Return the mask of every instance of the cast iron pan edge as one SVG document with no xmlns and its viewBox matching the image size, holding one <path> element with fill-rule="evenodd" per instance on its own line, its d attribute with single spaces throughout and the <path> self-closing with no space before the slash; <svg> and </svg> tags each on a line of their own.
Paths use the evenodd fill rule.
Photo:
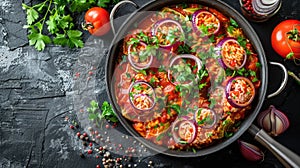
<svg viewBox="0 0 300 168">
<path fill-rule="evenodd" d="M 171 156 L 178 157 L 195 157 L 202 156 L 213 153 L 222 149 L 229 145 L 238 139 L 250 126 L 256 117 L 260 110 L 262 106 L 263 102 L 265 98 L 267 87 L 267 79 L 268 71 L 266 58 L 264 50 L 259 38 L 254 30 L 247 20 L 238 12 L 227 4 L 223 2 L 216 0 L 213 1 L 209 0 L 166 0 L 164 1 L 156 1 L 150 2 L 132 13 L 126 20 L 121 27 L 115 36 L 110 47 L 107 59 L 106 60 L 106 88 L 110 102 L 111 101 L 114 110 L 117 114 L 118 119 L 128 132 L 149 148 L 159 153 Z M 170 150 L 164 147 L 155 144 L 141 137 L 133 128 L 128 120 L 124 118 L 120 112 L 120 109 L 116 102 L 117 102 L 114 94 L 114 90 L 112 86 L 112 79 L 115 66 L 114 58 L 118 56 L 118 44 L 122 39 L 127 32 L 127 30 L 131 30 L 130 26 L 134 25 L 135 22 L 138 21 L 139 16 L 137 13 L 145 11 L 152 11 L 156 9 L 160 9 L 163 7 L 183 3 L 197 3 L 206 6 L 214 8 L 221 12 L 225 15 L 234 19 L 244 31 L 246 35 L 251 42 L 258 55 L 259 60 L 261 64 L 260 73 L 261 86 L 258 91 L 256 101 L 254 105 L 253 111 L 248 115 L 242 123 L 239 130 L 231 137 L 219 143 L 206 148 L 200 149 L 195 152 L 191 151 L 184 151 Z"/>
</svg>

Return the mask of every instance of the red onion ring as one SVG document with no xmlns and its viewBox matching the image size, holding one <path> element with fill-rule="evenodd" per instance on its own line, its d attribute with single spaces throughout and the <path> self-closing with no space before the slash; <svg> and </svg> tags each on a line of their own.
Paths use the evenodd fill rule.
<svg viewBox="0 0 300 168">
<path fill-rule="evenodd" d="M 195 11 L 192 16 L 192 27 L 194 31 L 195 31 L 197 35 L 201 35 L 204 33 L 202 32 L 198 29 L 198 16 L 203 13 L 209 14 L 216 18 L 217 22 L 218 22 L 217 29 L 215 31 L 208 34 L 205 36 L 211 36 L 209 35 L 217 34 L 219 31 L 221 26 L 220 21 L 214 14 L 206 10 L 202 9 Z"/>
<path fill-rule="evenodd" d="M 211 109 L 207 108 L 200 108 L 196 110 L 194 114 L 194 119 L 196 122 L 196 124 L 203 128 L 208 129 L 213 127 L 216 123 L 217 119 L 215 111 Z M 210 112 L 210 114 L 212 117 L 213 118 L 212 123 L 206 124 L 204 120 L 204 123 L 199 123 L 202 121 L 200 120 L 199 119 L 199 118 L 201 114 L 202 110 L 205 110 Z M 200 115 L 199 113 L 200 111 Z"/>
<path fill-rule="evenodd" d="M 231 42 L 233 42 L 239 45 L 240 46 L 239 42 L 234 38 L 230 37 L 227 37 L 223 39 L 216 45 L 215 52 L 217 53 L 215 54 L 221 57 L 222 58 L 218 59 L 219 64 L 224 68 L 229 68 L 233 70 L 239 69 L 243 67 L 244 67 L 244 64 L 245 66 L 247 60 L 247 56 L 246 52 L 245 52 L 242 64 L 239 66 L 232 66 L 227 62 L 222 54 L 222 51 L 226 43 Z"/>
<path fill-rule="evenodd" d="M 140 70 L 144 69 L 149 68 L 150 64 L 151 65 L 153 61 L 153 56 L 151 55 L 149 56 L 150 58 L 149 62 L 148 60 L 147 63 L 143 65 L 143 63 L 136 63 L 133 61 L 131 51 L 132 45 L 129 45 L 128 48 L 128 59 L 131 65 L 136 69 Z M 143 42 L 138 43 L 145 47 L 147 47 L 147 45 Z"/>
<path fill-rule="evenodd" d="M 162 19 L 158 21 L 153 25 L 152 30 L 152 32 L 151 30 L 153 36 L 156 36 L 158 29 L 158 28 L 164 24 L 168 23 L 175 24 L 179 29 L 182 35 L 184 36 L 184 32 L 182 27 L 179 22 L 176 21 L 169 18 L 165 18 L 167 19 Z M 180 40 L 179 42 L 177 38 L 177 42 L 176 40 L 173 44 L 165 45 L 159 44 L 160 47 L 167 50 L 171 50 L 173 48 L 177 48 L 180 44 Z"/>
<path fill-rule="evenodd" d="M 155 104 L 156 104 L 155 99 L 156 95 L 155 94 L 154 88 L 148 83 L 144 81 L 137 81 L 131 84 L 133 85 L 130 86 L 128 94 L 129 94 L 129 99 L 132 106 L 136 109 L 140 111 L 148 111 L 154 108 Z M 146 85 L 153 90 L 152 95 L 150 96 L 146 94 L 141 93 L 135 94 L 133 98 L 131 97 L 130 93 L 132 93 L 132 89 L 135 88 L 133 87 L 140 84 L 142 84 Z M 133 101 L 134 100 L 139 97 L 141 97 L 141 96 L 145 97 L 151 102 L 151 106 L 150 107 L 145 109 L 141 109 L 137 107 L 136 106 Z"/>
<path fill-rule="evenodd" d="M 226 96 L 228 101 L 231 106 L 238 108 L 240 108 L 248 106 L 253 100 L 255 96 L 255 88 L 253 84 L 248 78 L 240 76 L 235 76 L 237 77 L 234 77 L 228 80 L 228 82 L 225 89 Z M 247 102 L 243 103 L 242 104 L 237 102 L 230 96 L 231 88 L 232 84 L 237 80 L 243 80 L 250 86 L 253 91 L 253 95 L 251 97 Z M 247 94 L 246 92 L 245 94 Z"/>
<path fill-rule="evenodd" d="M 172 124 L 172 126 L 171 131 L 175 142 L 180 145 L 187 145 L 191 143 L 195 140 L 197 133 L 197 128 L 195 124 L 192 120 L 188 120 L 187 118 L 183 117 L 179 118 L 177 118 Z M 191 127 L 187 130 L 191 130 L 189 129 L 192 128 L 191 138 L 190 136 L 189 139 L 185 139 L 187 138 L 183 136 L 184 132 L 179 132 L 182 131 L 184 129 L 186 128 L 184 127 Z M 184 140 L 184 144 L 183 142 Z"/>
<path fill-rule="evenodd" d="M 172 67 L 172 66 L 176 60 L 177 60 L 181 58 L 186 58 L 191 59 L 195 61 L 197 65 L 197 72 L 202 68 L 202 64 L 201 60 L 197 57 L 193 55 L 189 54 L 180 54 L 182 55 L 178 55 L 173 58 L 170 62 L 170 63 L 168 71 L 168 78 L 171 83 L 175 85 L 179 84 L 177 83 L 179 82 L 172 82 L 171 78 L 171 74 L 170 67 Z M 195 75 L 196 77 L 195 79 L 197 82 L 199 78 L 197 74 Z M 188 85 L 192 84 L 193 81 L 191 81 L 191 82 L 187 84 L 182 84 L 184 85 Z"/>
</svg>

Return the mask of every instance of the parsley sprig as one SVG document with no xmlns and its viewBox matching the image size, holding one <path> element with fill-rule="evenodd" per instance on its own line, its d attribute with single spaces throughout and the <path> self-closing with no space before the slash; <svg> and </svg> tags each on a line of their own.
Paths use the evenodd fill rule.
<svg viewBox="0 0 300 168">
<path fill-rule="evenodd" d="M 107 101 L 104 101 L 101 106 L 101 112 L 98 104 L 99 103 L 94 100 L 93 99 L 90 103 L 90 107 L 87 108 L 87 110 L 89 113 L 89 119 L 93 121 L 97 124 L 98 124 L 104 119 L 108 120 L 112 122 L 118 122 L 118 119 L 111 106 Z"/>
<path fill-rule="evenodd" d="M 27 18 L 27 23 L 24 28 L 28 29 L 28 34 L 29 44 L 35 47 L 39 51 L 43 51 L 47 44 L 53 44 L 63 46 L 67 46 L 71 48 L 75 47 L 80 48 L 84 46 L 82 39 L 82 32 L 76 29 L 76 26 L 72 15 L 85 11 L 90 8 L 94 6 L 107 7 L 110 2 L 116 3 L 119 0 L 43 0 L 43 1 L 34 5 L 30 6 L 24 3 L 23 2 L 22 7 L 26 12 Z"/>
</svg>

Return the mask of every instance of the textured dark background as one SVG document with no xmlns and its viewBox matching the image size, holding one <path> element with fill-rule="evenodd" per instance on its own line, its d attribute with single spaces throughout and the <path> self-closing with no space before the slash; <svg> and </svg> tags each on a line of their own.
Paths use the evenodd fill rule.
<svg viewBox="0 0 300 168">
<path fill-rule="evenodd" d="M 125 151 L 116 152 L 114 145 L 122 143 L 124 147 L 133 147 L 137 149 L 132 159 L 124 159 L 125 166 L 147 167 L 151 160 L 153 167 L 182 167 L 189 168 L 206 166 L 243 167 L 283 167 L 277 159 L 267 150 L 261 146 L 246 132 L 241 139 L 261 147 L 265 154 L 265 160 L 259 163 L 246 161 L 239 152 L 237 143 L 232 144 L 220 151 L 204 157 L 192 158 L 175 158 L 157 154 L 146 148 L 128 135 L 120 124 L 114 129 L 97 128 L 87 119 L 86 108 L 91 100 L 97 99 L 100 103 L 108 98 L 105 89 L 104 74 L 105 54 L 111 38 L 111 34 L 101 38 L 94 38 L 85 33 L 84 38 L 86 45 L 83 49 L 71 49 L 48 45 L 44 52 L 37 52 L 33 47 L 28 46 L 27 31 L 22 28 L 25 23 L 25 14 L 21 7 L 21 3 L 33 3 L 27 0 L 1 0 L 0 5 L 0 167 L 6 168 L 11 167 L 94 167 L 102 162 L 102 156 L 96 158 L 96 152 L 90 155 L 86 154 L 87 147 L 76 136 L 76 132 L 89 132 L 88 126 L 98 130 L 105 139 L 94 143 L 94 147 L 106 145 L 114 158 L 126 155 Z M 300 86 L 290 77 L 286 88 L 281 94 L 274 98 L 265 100 L 262 110 L 267 108 L 271 103 L 286 114 L 290 120 L 290 127 L 285 133 L 275 138 L 279 142 L 300 155 L 300 120 L 300 103 Z M 284 0 L 280 11 L 267 22 L 259 23 L 251 23 L 260 38 L 265 50 L 268 61 L 275 61 L 283 63 L 287 68 L 298 74 L 300 70 L 292 61 L 285 61 L 274 52 L 270 44 L 270 35 L 276 24 L 286 19 L 300 19 L 300 1 Z M 267 93 L 274 91 L 279 85 L 281 78 L 280 72 L 277 68 L 269 66 L 269 84 Z M 223 0 L 229 4 L 240 12 L 238 0 Z M 126 7 L 119 11 L 118 15 L 128 14 L 135 9 L 131 7 Z M 74 130 L 68 127 L 76 121 L 80 126 Z M 143 0 L 134 1 L 141 6 L 149 1 Z M 75 20 L 79 24 L 84 18 L 80 14 Z M 80 152 L 84 154 L 85 158 L 79 157 Z"/>
</svg>

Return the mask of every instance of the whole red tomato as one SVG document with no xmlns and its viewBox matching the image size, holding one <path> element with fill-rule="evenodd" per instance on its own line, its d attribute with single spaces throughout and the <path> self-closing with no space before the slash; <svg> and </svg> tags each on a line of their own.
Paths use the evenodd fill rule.
<svg viewBox="0 0 300 168">
<path fill-rule="evenodd" d="M 97 36 L 101 36 L 107 33 L 110 29 L 111 28 L 109 22 L 109 14 L 104 8 L 98 7 L 91 7 L 85 14 L 85 23 L 83 27 L 89 31 L 90 33 L 91 34 Z"/>
<path fill-rule="evenodd" d="M 273 49 L 281 56 L 284 58 L 289 59 L 299 59 L 300 57 L 300 21 L 298 20 L 288 19 L 290 20 L 287 20 L 283 21 L 276 26 L 273 31 L 271 37 L 271 41 Z"/>
</svg>

